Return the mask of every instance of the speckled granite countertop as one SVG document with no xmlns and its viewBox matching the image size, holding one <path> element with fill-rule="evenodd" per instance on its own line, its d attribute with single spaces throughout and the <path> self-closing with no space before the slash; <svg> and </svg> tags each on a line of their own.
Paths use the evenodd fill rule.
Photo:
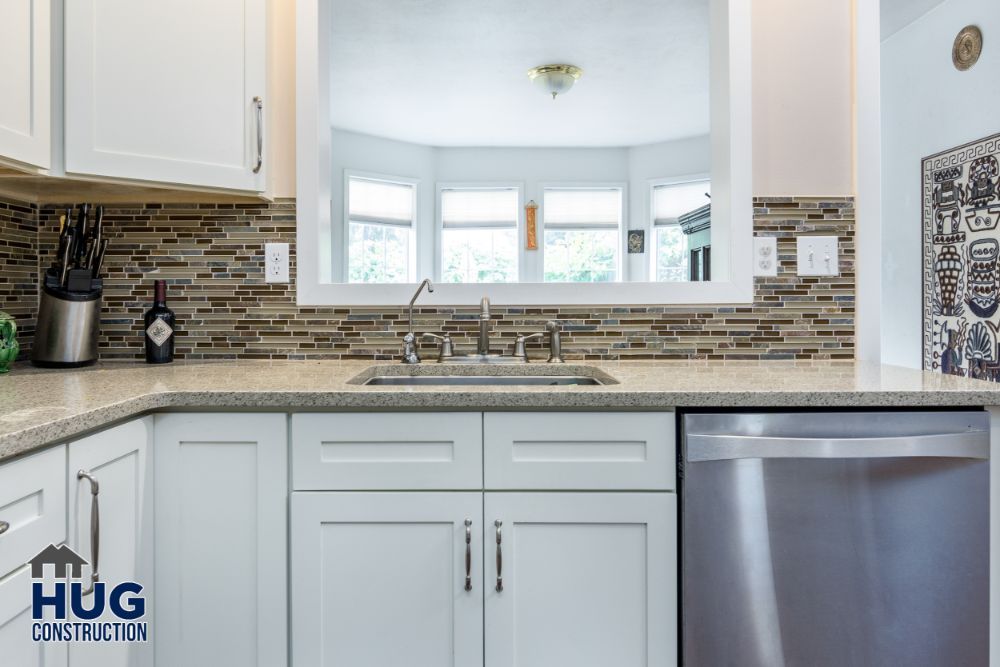
<svg viewBox="0 0 1000 667">
<path fill-rule="evenodd" d="M 615 362 L 560 366 L 532 364 L 531 371 L 588 374 L 607 373 L 619 383 L 599 386 L 366 386 L 349 381 L 375 364 L 366 361 L 231 361 L 227 362 L 181 362 L 166 366 L 149 366 L 139 363 L 107 363 L 76 371 L 44 371 L 20 364 L 0 379 L 0 460 L 153 410 L 190 408 L 295 410 L 322 409 L 418 410 L 439 409 L 658 409 L 678 407 L 868 407 L 1000 405 L 1000 384 L 952 377 L 889 366 L 835 362 Z M 524 366 L 464 367 L 431 364 L 423 364 L 418 372 L 523 373 Z M 381 371 L 398 374 L 411 367 L 385 363 Z"/>
</svg>

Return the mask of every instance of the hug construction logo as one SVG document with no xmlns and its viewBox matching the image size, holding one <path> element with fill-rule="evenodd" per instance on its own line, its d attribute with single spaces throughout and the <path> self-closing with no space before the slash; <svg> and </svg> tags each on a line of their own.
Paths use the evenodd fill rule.
<svg viewBox="0 0 1000 667">
<path fill-rule="evenodd" d="M 119 582 L 108 591 L 108 584 L 98 580 L 97 572 L 90 576 L 89 586 L 84 589 L 82 569 L 89 562 L 66 545 L 56 546 L 51 544 L 30 560 L 32 583 L 32 639 L 39 642 L 147 642 L 147 624 L 143 619 L 145 615 L 145 599 L 141 595 L 143 586 L 131 581 Z M 46 566 L 52 568 L 47 579 Z"/>
</svg>

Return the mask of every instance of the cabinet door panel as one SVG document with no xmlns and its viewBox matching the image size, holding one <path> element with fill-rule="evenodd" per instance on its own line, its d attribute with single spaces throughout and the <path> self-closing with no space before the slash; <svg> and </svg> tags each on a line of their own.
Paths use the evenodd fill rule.
<svg viewBox="0 0 1000 667">
<path fill-rule="evenodd" d="M 0 106 L 0 157 L 46 169 L 50 168 L 51 110 L 51 0 L 4 0 L 0 6 L 0 88 L 3 92 L 3 102 Z"/>
<path fill-rule="evenodd" d="M 31 575 L 30 566 L 26 565 L 5 578 L 0 579 L 0 664 L 16 667 L 67 667 L 67 644 L 60 642 L 34 642 L 31 635 L 32 615 Z M 46 607 L 45 620 L 54 621 L 54 615 L 51 607 Z"/>
<path fill-rule="evenodd" d="M 90 562 L 82 571 L 86 585 L 92 572 L 91 527 L 91 486 L 87 480 L 78 478 L 77 471 L 84 470 L 93 475 L 99 483 L 99 577 L 111 587 L 123 581 L 134 581 L 143 584 L 149 627 L 156 628 L 151 618 L 153 595 L 153 518 L 148 479 L 149 465 L 147 454 L 153 418 L 147 417 L 126 423 L 69 444 L 68 484 L 70 507 L 69 545 Z M 152 663 L 151 645 L 139 644 L 90 642 L 69 644 L 70 667 L 118 667 Z M 118 620 L 109 610 L 101 617 L 101 621 L 114 622 Z"/>
<path fill-rule="evenodd" d="M 0 578 L 20 567 L 49 544 L 60 544 L 66 540 L 66 445 L 59 445 L 0 466 L 0 520 L 10 525 L 0 536 Z"/>
<path fill-rule="evenodd" d="M 292 638 L 293 664 L 329 667 L 383 667 L 413 665 L 472 667 L 482 664 L 482 555 L 482 493 L 294 493 L 292 500 Z M 470 519 L 471 589 L 465 590 L 466 519 Z"/>
<path fill-rule="evenodd" d="M 486 493 L 487 554 L 486 601 L 486 667 L 538 667 L 561 664 L 577 667 L 661 667 L 676 664 L 676 503 L 673 494 Z M 501 520 L 502 591 L 497 591 L 496 520 Z"/>
<path fill-rule="evenodd" d="M 222 665 L 279 667 L 287 662 L 286 544 L 287 540 L 287 481 L 286 416 L 282 414 L 203 413 L 155 415 L 156 613 L 156 664 L 195 666 Z"/>
<path fill-rule="evenodd" d="M 670 490 L 675 487 L 675 418 L 673 412 L 487 412 L 484 417 L 484 442 L 486 489 L 553 490 Z"/>
<path fill-rule="evenodd" d="M 65 9 L 66 112 L 66 170 L 74 173 L 243 190 L 263 190 L 263 170 L 253 173 L 257 155 L 257 114 L 252 98 L 264 95 L 265 65 L 265 0 L 172 0 L 73 0 Z"/>
<path fill-rule="evenodd" d="M 449 489 L 462 490 L 482 488 L 482 413 L 441 413 L 375 413 L 297 414 L 292 416 L 293 458 L 293 487 L 297 490 L 426 490 Z"/>
</svg>

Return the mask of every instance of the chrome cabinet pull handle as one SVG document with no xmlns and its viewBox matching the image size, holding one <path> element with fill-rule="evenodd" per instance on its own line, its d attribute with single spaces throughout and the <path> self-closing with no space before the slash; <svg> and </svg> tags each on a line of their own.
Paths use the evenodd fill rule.
<svg viewBox="0 0 1000 667">
<path fill-rule="evenodd" d="M 4 533 L 9 529 L 10 525 L 8 522 L 0 520 L 0 534 Z"/>
<path fill-rule="evenodd" d="M 497 571 L 496 586 L 495 588 L 497 592 L 503 592 L 502 565 L 502 534 L 501 530 L 502 526 L 502 521 L 496 519 L 495 523 L 496 535 L 496 567 Z"/>
<path fill-rule="evenodd" d="M 256 120 L 256 132 L 257 154 L 255 165 L 253 169 L 253 173 L 259 173 L 262 167 L 263 135 L 263 129 L 262 108 L 263 102 L 261 96 L 254 96 L 253 103 L 255 108 Z"/>
<path fill-rule="evenodd" d="M 91 525 L 90 529 L 91 547 L 91 563 L 92 567 L 91 582 L 89 586 L 82 594 L 87 595 L 93 593 L 95 584 L 99 579 L 100 527 L 100 515 L 98 498 L 99 492 L 99 482 L 91 473 L 85 470 L 79 470 L 77 474 L 78 479 L 85 479 L 89 482 L 92 496 L 91 509 Z"/>
<path fill-rule="evenodd" d="M 466 518 L 464 523 L 465 527 L 465 582 L 464 591 L 472 591 L 471 566 L 471 561 L 472 557 L 471 552 L 471 527 L 472 521 Z"/>
</svg>

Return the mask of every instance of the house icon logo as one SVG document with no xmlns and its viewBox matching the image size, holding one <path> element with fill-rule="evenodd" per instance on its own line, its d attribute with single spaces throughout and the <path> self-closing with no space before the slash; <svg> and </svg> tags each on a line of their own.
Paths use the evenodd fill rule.
<svg viewBox="0 0 1000 667">
<path fill-rule="evenodd" d="M 66 545 L 57 546 L 50 543 L 46 548 L 41 551 L 28 562 L 31 567 L 31 578 L 41 580 L 44 576 L 44 565 L 54 565 L 54 577 L 61 578 L 71 577 L 77 579 L 82 578 L 82 566 L 90 563 Z"/>
<path fill-rule="evenodd" d="M 50 544 L 27 562 L 31 571 L 31 638 L 36 642 L 147 642 L 148 628 L 144 619 L 146 604 L 141 583 L 133 581 L 107 582 L 94 570 L 84 577 L 84 566 L 92 564 L 67 545 Z M 4 664 L 0 650 L 0 663 Z"/>
</svg>

